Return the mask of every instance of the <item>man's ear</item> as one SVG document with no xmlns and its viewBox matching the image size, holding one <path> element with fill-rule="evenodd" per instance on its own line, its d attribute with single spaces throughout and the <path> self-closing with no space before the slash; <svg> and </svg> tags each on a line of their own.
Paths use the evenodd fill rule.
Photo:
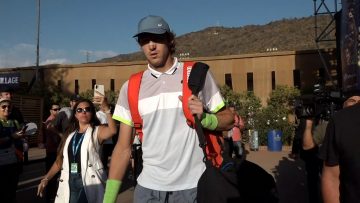
<svg viewBox="0 0 360 203">
<path fill-rule="evenodd" d="M 169 50 L 174 49 L 175 45 L 175 39 L 170 40 L 169 38 L 168 45 Z"/>
</svg>

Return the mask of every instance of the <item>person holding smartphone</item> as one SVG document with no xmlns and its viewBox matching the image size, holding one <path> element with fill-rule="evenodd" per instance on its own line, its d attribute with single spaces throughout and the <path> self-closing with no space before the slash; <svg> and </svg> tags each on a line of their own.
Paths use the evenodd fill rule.
<svg viewBox="0 0 360 203">
<path fill-rule="evenodd" d="M 10 119 L 11 109 L 12 111 L 12 105 L 10 100 L 4 98 L 0 98 L 0 181 L 0 189 L 1 187 L 0 193 L 1 201 L 4 202 L 10 202 L 8 203 L 16 202 L 16 191 L 19 178 L 19 169 L 20 165 L 18 163 L 22 160 L 19 160 L 16 154 L 16 150 L 15 145 L 17 140 L 24 138 L 25 134 L 25 129 L 21 129 L 21 128 L 17 120 Z"/>
<path fill-rule="evenodd" d="M 54 202 L 67 203 L 93 202 L 102 203 L 105 187 L 105 183 L 107 176 L 100 159 L 100 154 L 101 146 L 105 140 L 116 134 L 116 125 L 112 117 L 108 103 L 105 97 L 94 97 L 94 101 L 84 99 L 80 99 L 74 106 L 72 114 L 67 132 L 63 134 L 62 141 L 60 145 L 57 157 L 55 162 L 39 184 L 37 194 L 42 197 L 43 192 L 49 181 L 54 177 L 56 173 L 60 172 L 59 184 L 56 197 Z M 102 111 L 107 114 L 108 125 L 101 125 L 96 115 L 95 107 L 94 103 L 99 104 Z"/>
</svg>

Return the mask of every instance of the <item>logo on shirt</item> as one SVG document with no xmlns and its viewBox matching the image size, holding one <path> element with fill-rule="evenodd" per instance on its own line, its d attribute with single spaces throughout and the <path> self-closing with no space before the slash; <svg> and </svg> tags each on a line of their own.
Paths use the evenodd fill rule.
<svg viewBox="0 0 360 203">
<path fill-rule="evenodd" d="M 189 81 L 190 71 L 191 73 L 192 66 L 188 66 L 186 72 L 187 70 L 187 81 Z"/>
</svg>

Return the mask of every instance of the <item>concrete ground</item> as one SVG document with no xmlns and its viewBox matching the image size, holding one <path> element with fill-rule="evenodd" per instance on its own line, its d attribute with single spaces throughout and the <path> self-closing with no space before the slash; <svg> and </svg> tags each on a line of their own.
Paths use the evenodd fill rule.
<svg viewBox="0 0 360 203">
<path fill-rule="evenodd" d="M 304 163 L 300 160 L 294 160 L 287 157 L 290 151 L 288 147 L 283 147 L 283 150 L 279 152 L 274 152 L 268 151 L 266 147 L 260 147 L 259 151 L 251 151 L 248 149 L 246 150 L 247 154 L 247 160 L 257 164 L 260 166 L 273 176 L 276 182 L 279 194 L 280 199 L 280 203 L 307 203 L 306 184 L 305 172 Z M 126 181 L 123 186 L 122 190 L 119 195 L 117 201 L 119 203 L 133 203 L 133 191 L 134 189 L 130 181 Z M 29 155 L 29 160 L 33 160 L 40 159 L 45 157 L 45 153 L 44 149 L 34 148 L 30 148 Z"/>
<path fill-rule="evenodd" d="M 280 203 L 307 203 L 306 178 L 305 170 L 305 166 L 303 161 L 299 159 L 295 160 L 289 158 L 288 155 L 291 151 L 288 149 L 284 149 L 280 152 L 270 152 L 265 149 L 257 151 L 250 151 L 246 159 L 257 164 L 267 171 L 268 173 L 272 174 L 275 180 L 277 187 L 280 199 Z"/>
</svg>

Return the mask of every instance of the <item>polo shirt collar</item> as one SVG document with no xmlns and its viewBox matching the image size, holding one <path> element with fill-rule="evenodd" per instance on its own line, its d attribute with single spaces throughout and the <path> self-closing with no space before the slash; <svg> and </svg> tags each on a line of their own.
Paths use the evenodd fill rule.
<svg viewBox="0 0 360 203">
<path fill-rule="evenodd" d="M 157 78 L 159 77 L 163 74 L 171 75 L 174 74 L 177 69 L 178 64 L 178 60 L 175 56 L 174 58 L 174 62 L 171 68 L 165 72 L 164 73 L 157 71 L 150 67 L 149 63 L 148 66 L 148 68 L 151 74 L 152 75 Z"/>
</svg>

